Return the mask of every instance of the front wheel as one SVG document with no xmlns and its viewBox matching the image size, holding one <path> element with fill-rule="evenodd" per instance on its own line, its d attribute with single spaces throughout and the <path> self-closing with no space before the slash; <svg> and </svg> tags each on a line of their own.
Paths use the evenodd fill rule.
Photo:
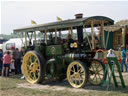
<svg viewBox="0 0 128 96">
<path fill-rule="evenodd" d="M 70 63 L 67 69 L 67 77 L 69 84 L 73 87 L 78 88 L 83 87 L 86 83 L 88 79 L 88 70 L 86 66 L 83 62 L 79 61 L 74 61 Z"/>
<path fill-rule="evenodd" d="M 38 83 L 42 82 L 43 78 L 44 80 L 45 70 L 45 61 L 43 57 L 38 53 L 35 51 L 28 51 L 25 55 L 23 59 L 23 61 L 22 70 L 26 80 L 30 83 Z"/>
</svg>

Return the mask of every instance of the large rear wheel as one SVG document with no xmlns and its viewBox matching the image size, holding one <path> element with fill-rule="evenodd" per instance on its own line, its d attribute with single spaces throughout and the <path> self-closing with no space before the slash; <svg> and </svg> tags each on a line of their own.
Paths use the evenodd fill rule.
<svg viewBox="0 0 128 96">
<path fill-rule="evenodd" d="M 35 51 L 30 51 L 26 53 L 23 59 L 23 61 L 22 70 L 26 80 L 30 83 L 38 83 L 42 81 L 43 81 L 45 73 L 45 61 L 43 57 L 38 53 Z"/>
<path fill-rule="evenodd" d="M 101 84 L 103 79 L 105 78 L 103 78 L 104 76 L 105 66 L 101 61 L 93 59 L 89 68 L 89 76 L 88 80 L 90 84 L 95 85 L 100 85 Z"/>
<path fill-rule="evenodd" d="M 88 79 L 88 70 L 86 66 L 83 62 L 79 61 L 74 61 L 70 63 L 67 70 L 67 77 L 69 84 L 73 87 L 78 88 L 83 87 L 86 83 Z"/>
</svg>

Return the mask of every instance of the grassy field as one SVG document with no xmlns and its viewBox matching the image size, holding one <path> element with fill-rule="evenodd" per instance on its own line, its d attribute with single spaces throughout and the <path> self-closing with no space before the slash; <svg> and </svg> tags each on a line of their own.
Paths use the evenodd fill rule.
<svg viewBox="0 0 128 96">
<path fill-rule="evenodd" d="M 126 87 L 125 89 L 120 86 L 118 87 L 120 88 L 115 88 L 113 84 L 111 84 L 109 89 L 107 92 L 106 87 L 97 86 L 93 86 L 89 84 L 87 84 L 84 88 L 78 89 L 72 88 L 68 83 L 66 80 L 62 82 L 51 82 L 43 84 L 38 85 L 40 84 L 35 85 L 37 84 L 32 85 L 28 83 L 24 80 L 22 80 L 21 81 L 20 76 L 12 76 L 8 78 L 2 78 L 2 80 L 0 76 L 0 96 L 128 96 L 128 73 L 123 73 L 123 74 L 125 81 Z M 21 85 L 27 85 L 27 87 L 22 87 L 24 86 L 19 87 L 19 83 Z"/>
</svg>

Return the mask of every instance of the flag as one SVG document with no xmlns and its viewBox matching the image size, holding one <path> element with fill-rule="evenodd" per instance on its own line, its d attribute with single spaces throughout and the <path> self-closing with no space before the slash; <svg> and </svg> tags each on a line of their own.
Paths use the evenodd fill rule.
<svg viewBox="0 0 128 96">
<path fill-rule="evenodd" d="M 31 19 L 31 24 L 36 24 L 36 22 L 32 20 Z"/>
<path fill-rule="evenodd" d="M 57 16 L 57 21 L 62 21 L 62 19 L 61 18 Z"/>
</svg>

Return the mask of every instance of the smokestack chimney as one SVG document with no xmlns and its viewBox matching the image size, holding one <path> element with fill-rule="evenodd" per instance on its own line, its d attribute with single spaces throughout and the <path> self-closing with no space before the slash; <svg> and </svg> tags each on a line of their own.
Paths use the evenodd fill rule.
<svg viewBox="0 0 128 96">
<path fill-rule="evenodd" d="M 77 32 L 78 40 L 79 52 L 81 52 L 81 45 L 83 42 L 83 26 L 77 26 Z M 84 14 L 80 13 L 75 15 L 76 19 L 82 18 L 84 16 L 82 15 Z"/>
<path fill-rule="evenodd" d="M 83 14 L 81 13 L 77 14 L 75 14 L 76 19 L 84 17 L 83 16 Z"/>
</svg>

